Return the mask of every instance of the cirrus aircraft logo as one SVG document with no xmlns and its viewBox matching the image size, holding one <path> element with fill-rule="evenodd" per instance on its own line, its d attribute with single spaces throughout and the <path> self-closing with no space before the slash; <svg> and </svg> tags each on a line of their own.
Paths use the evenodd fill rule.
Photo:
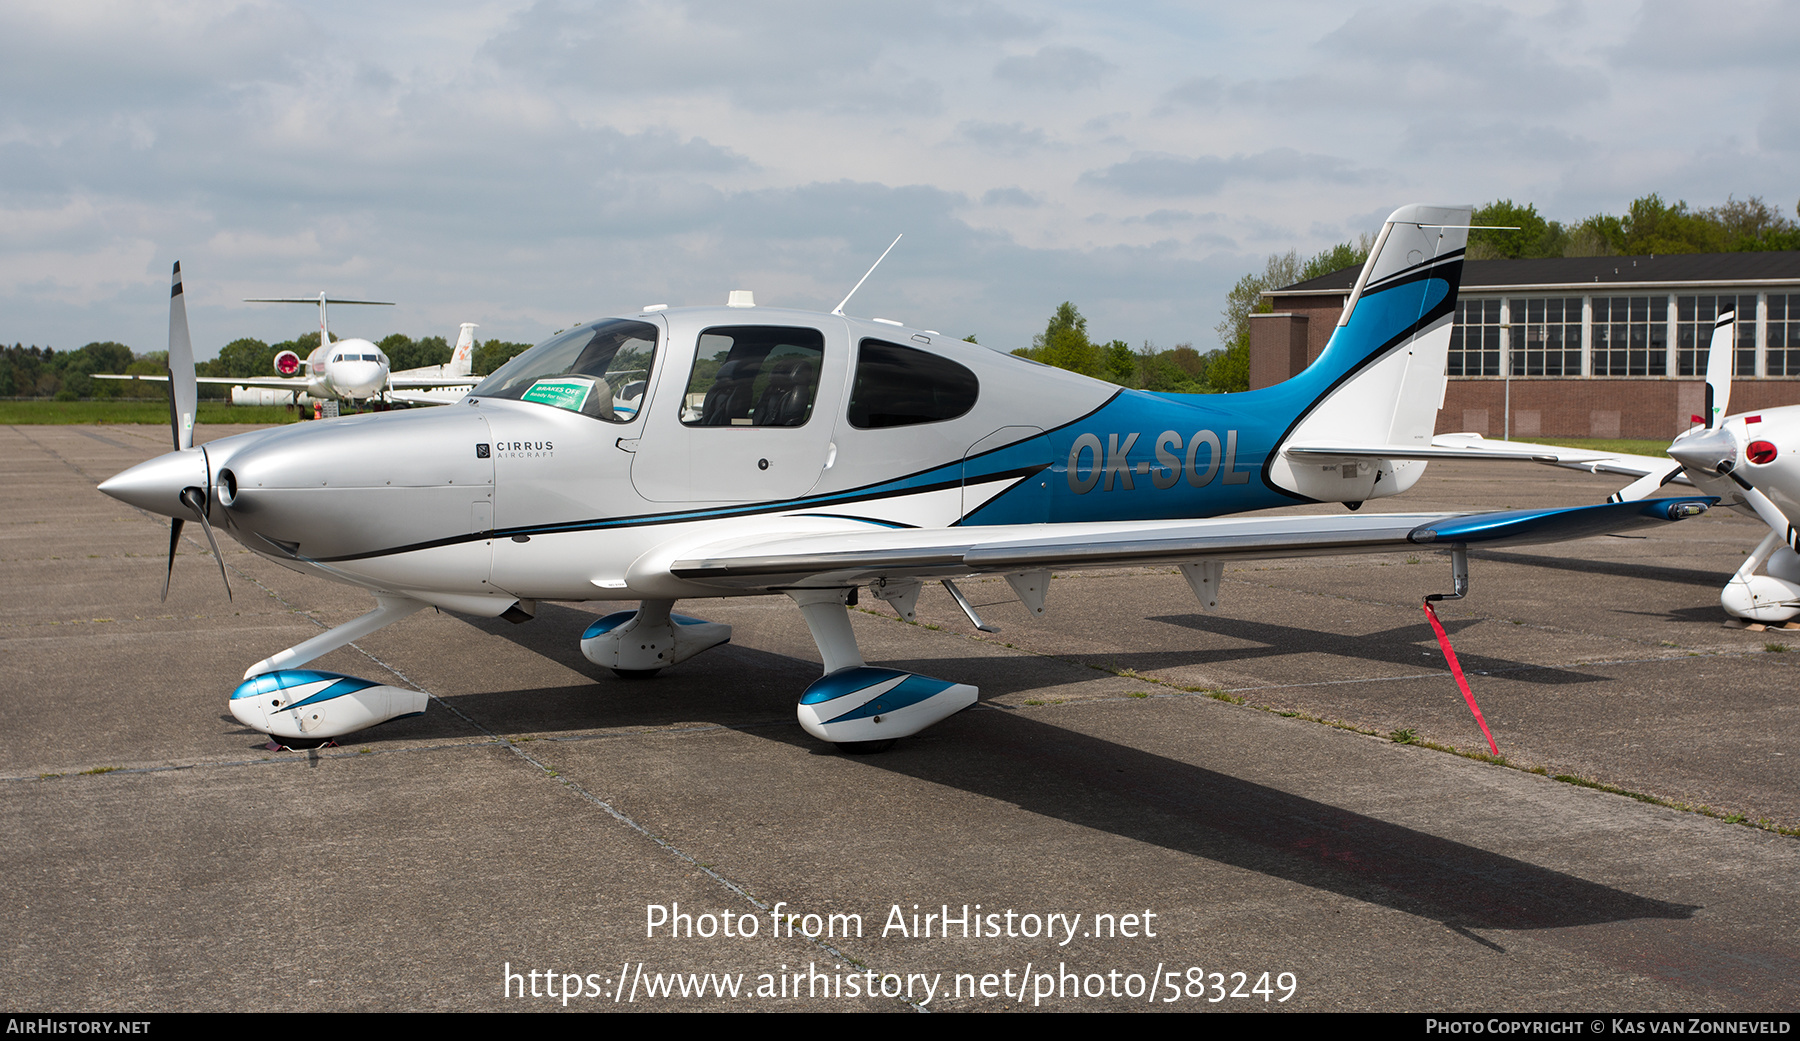
<svg viewBox="0 0 1800 1041">
<path fill-rule="evenodd" d="M 554 457 L 554 442 L 549 440 L 535 441 L 515 440 L 513 441 L 497 441 L 492 444 L 478 443 L 476 447 L 477 458 L 504 458 L 508 459 L 545 458 Z"/>
</svg>

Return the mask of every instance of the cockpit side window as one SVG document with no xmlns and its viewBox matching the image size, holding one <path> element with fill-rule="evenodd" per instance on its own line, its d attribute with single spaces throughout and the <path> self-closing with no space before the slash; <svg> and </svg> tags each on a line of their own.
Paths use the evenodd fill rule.
<svg viewBox="0 0 1800 1041">
<path fill-rule="evenodd" d="M 817 395 L 824 352 L 824 335 L 816 329 L 776 327 L 725 327 L 708 329 L 699 335 L 692 373 L 683 402 L 681 421 L 686 426 L 750 426 L 799 427 L 810 419 Z"/>
<path fill-rule="evenodd" d="M 526 401 L 565 409 L 608 422 L 625 423 L 637 417 L 655 358 L 658 330 L 651 324 L 621 319 L 613 319 L 585 325 L 545 341 L 508 362 L 469 393 L 471 398 L 492 397 Z"/>
<path fill-rule="evenodd" d="M 928 352 L 873 339 L 863 339 L 860 345 L 847 417 L 854 428 L 869 429 L 912 425 L 953 419 L 970 412 L 979 394 L 979 381 L 972 371 L 956 362 Z"/>
</svg>

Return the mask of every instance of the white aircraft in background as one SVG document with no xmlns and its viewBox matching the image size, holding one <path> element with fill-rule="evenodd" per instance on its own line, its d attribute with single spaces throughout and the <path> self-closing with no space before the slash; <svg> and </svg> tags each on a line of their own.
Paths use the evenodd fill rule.
<svg viewBox="0 0 1800 1041">
<path fill-rule="evenodd" d="M 1033 615 L 1042 615 L 1053 570 L 1152 564 L 1177 564 L 1205 610 L 1215 608 L 1225 560 L 1441 548 L 1450 552 L 1455 597 L 1467 591 L 1467 546 L 1548 542 L 1652 525 L 1704 512 L 1702 497 L 1494 513 L 1222 517 L 1297 502 L 1361 502 L 1402 492 L 1421 476 L 1439 402 L 1471 208 L 1406 206 L 1385 223 L 1326 350 L 1308 370 L 1277 386 L 1233 395 L 1176 395 L 1131 390 L 898 323 L 758 306 L 741 291 L 724 307 L 643 310 L 569 329 L 509 361 L 454 407 L 367 414 L 328 424 L 288 425 L 191 446 L 193 387 L 178 266 L 170 309 L 175 450 L 104 481 L 103 493 L 172 519 L 170 560 L 184 520 L 222 526 L 247 549 L 287 567 L 369 589 L 377 609 L 252 665 L 229 702 L 237 720 L 287 741 L 320 741 L 426 709 L 427 694 L 299 666 L 428 606 L 525 622 L 541 600 L 638 603 L 592 622 L 579 638 L 585 657 L 624 676 L 647 676 L 729 640 L 731 627 L 671 612 L 678 599 L 782 593 L 794 602 L 816 641 L 826 674 L 801 693 L 797 713 L 806 731 L 847 751 L 875 751 L 974 703 L 975 687 L 863 662 L 847 610 L 862 587 L 910 620 L 923 581 L 941 581 L 977 627 L 987 628 L 953 583 L 970 575 L 1001 574 Z"/>
<path fill-rule="evenodd" d="M 412 404 L 444 404 L 456 401 L 483 378 L 471 375 L 475 323 L 463 323 L 450 363 L 392 372 L 388 356 L 373 342 L 359 338 L 332 339 L 328 327 L 327 304 L 393 306 L 390 302 L 332 299 L 321 293 L 315 298 L 253 298 L 245 302 L 301 303 L 318 305 L 321 342 L 304 360 L 293 350 L 280 351 L 273 360 L 276 377 L 197 377 L 199 383 L 274 390 L 321 399 L 354 402 L 380 399 Z M 95 378 L 167 382 L 169 376 L 99 375 Z"/>
<path fill-rule="evenodd" d="M 1708 355 L 1706 375 L 1707 414 L 1694 418 L 1702 422 L 1676 437 L 1667 450 L 1670 459 L 1490 440 L 1468 433 L 1439 435 L 1433 445 L 1469 458 L 1525 458 L 1566 468 L 1636 477 L 1635 481 L 1611 496 L 1609 502 L 1635 501 L 1654 494 L 1667 484 L 1691 485 L 1739 512 L 1760 518 L 1770 530 L 1722 590 L 1720 603 L 1729 614 L 1752 623 L 1784 622 L 1800 614 L 1800 537 L 1794 521 L 1800 518 L 1800 406 L 1785 406 L 1727 417 L 1732 382 L 1735 312 L 1725 312 L 1716 321 Z"/>
</svg>

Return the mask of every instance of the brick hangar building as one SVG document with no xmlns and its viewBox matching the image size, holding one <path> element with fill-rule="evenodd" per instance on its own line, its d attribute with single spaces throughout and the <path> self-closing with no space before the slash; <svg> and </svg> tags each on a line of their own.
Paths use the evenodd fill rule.
<svg viewBox="0 0 1800 1041">
<path fill-rule="evenodd" d="M 1732 413 L 1800 403 L 1800 251 L 1465 262 L 1448 359 L 1448 386 L 1437 432 L 1472 431 L 1488 436 L 1671 439 L 1704 409 L 1704 373 L 1713 320 L 1726 310 L 1738 311 Z M 1297 373 L 1318 356 L 1332 333 L 1360 269 L 1347 269 L 1262 294 L 1273 313 L 1251 315 L 1249 378 L 1252 389 L 1278 383 Z"/>
</svg>

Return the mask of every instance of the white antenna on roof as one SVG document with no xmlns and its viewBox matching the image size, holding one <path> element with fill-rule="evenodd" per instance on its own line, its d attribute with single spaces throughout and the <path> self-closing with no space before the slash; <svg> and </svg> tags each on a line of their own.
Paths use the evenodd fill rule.
<svg viewBox="0 0 1800 1041">
<path fill-rule="evenodd" d="M 848 301 L 885 258 L 903 236 L 903 233 L 896 236 L 896 238 L 852 289 L 831 313 L 838 316 L 842 316 Z"/>
</svg>

